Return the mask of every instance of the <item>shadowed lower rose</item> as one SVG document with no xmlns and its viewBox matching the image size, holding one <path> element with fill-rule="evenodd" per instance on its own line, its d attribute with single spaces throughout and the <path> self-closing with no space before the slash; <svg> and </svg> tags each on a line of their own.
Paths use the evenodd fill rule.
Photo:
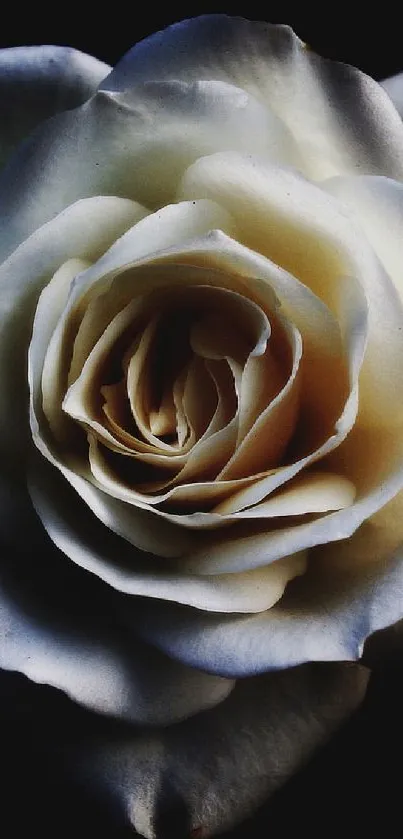
<svg viewBox="0 0 403 839">
<path fill-rule="evenodd" d="M 403 614 L 403 569 L 401 563 L 403 460 L 403 302 L 402 298 L 403 124 L 384 90 L 360 71 L 316 57 L 289 29 L 214 15 L 180 23 L 134 47 L 108 76 L 105 66 L 72 50 L 57 85 L 77 84 L 76 99 L 10 151 L 0 176 L 0 200 L 5 220 L 1 234 L 0 443 L 2 454 L 2 528 L 11 558 L 4 561 L 2 666 L 61 689 L 92 710 L 143 725 L 180 723 L 178 728 L 139 732 L 113 743 L 105 736 L 100 783 L 109 786 L 143 836 L 156 836 L 157 792 L 164 776 L 188 805 L 190 830 L 211 835 L 238 820 L 300 764 L 320 739 L 318 721 L 326 737 L 361 698 L 368 675 L 356 661 L 369 634 L 397 621 Z M 54 111 L 52 72 L 67 56 L 62 48 L 28 48 L 1 53 L 6 101 L 22 73 L 34 108 L 39 72 L 49 81 L 49 117 Z M 193 755 L 198 725 L 205 726 L 204 765 L 213 759 L 214 773 L 201 769 Z M 19 136 L 23 97 L 11 113 Z M 239 754 L 244 762 L 241 790 L 235 782 Z M 28 114 L 25 132 L 41 121 Z M 316 671 L 319 681 L 318 696 L 311 685 Z"/>
</svg>

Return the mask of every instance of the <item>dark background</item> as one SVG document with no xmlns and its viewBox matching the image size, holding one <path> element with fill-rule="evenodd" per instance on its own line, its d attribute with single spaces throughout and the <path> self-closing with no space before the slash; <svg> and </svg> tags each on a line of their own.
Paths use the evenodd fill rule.
<svg viewBox="0 0 403 839">
<path fill-rule="evenodd" d="M 231 835 L 231 839 L 293 836 L 295 830 L 311 836 L 343 834 L 347 837 L 380 831 L 383 837 L 400 836 L 401 760 L 403 749 L 403 643 L 401 653 L 397 648 L 377 662 L 364 705 L 336 737 L 249 822 Z M 108 805 L 80 787 L 68 772 L 60 750 L 60 742 L 83 736 L 96 724 L 91 716 L 71 705 L 65 697 L 48 689 L 32 685 L 21 676 L 0 674 L 0 833 L 7 839 L 19 839 L 29 834 L 57 837 L 129 839 L 133 834 L 123 825 L 118 824 Z M 323 4 L 313 12 L 304 3 L 300 12 L 289 3 L 266 4 L 264 14 L 259 3 L 249 3 L 219 6 L 191 4 L 185 14 L 181 6 L 169 3 L 169 13 L 158 12 L 152 3 L 149 10 L 130 4 L 92 13 L 85 24 L 81 14 L 63 3 L 44 14 L 36 5 L 31 13 L 8 10 L 8 19 L 3 14 L 0 47 L 28 44 L 52 43 L 70 45 L 90 53 L 112 64 L 138 39 L 183 17 L 205 12 L 222 11 L 247 17 L 291 24 L 299 35 L 321 54 L 354 64 L 379 79 L 403 69 L 402 31 L 398 11 L 389 11 L 385 4 L 375 14 L 368 5 L 361 20 L 341 10 L 339 4 Z M 180 824 L 173 824 L 171 832 L 160 839 L 182 839 Z"/>
<path fill-rule="evenodd" d="M 378 79 L 403 70 L 402 30 L 398 4 L 393 7 L 388 1 L 381 4 L 364 4 L 362 14 L 354 0 L 345 9 L 341 3 L 298 3 L 285 0 L 263 4 L 253 0 L 220 4 L 208 3 L 180 4 L 173 1 L 158 9 L 154 3 L 107 4 L 103 7 L 94 4 L 85 16 L 87 5 L 83 3 L 79 10 L 69 3 L 54 6 L 52 11 L 43 9 L 36 3 L 21 12 L 8 6 L 7 15 L 2 16 L 0 32 L 0 47 L 27 44 L 50 43 L 73 46 L 94 55 L 113 65 L 137 40 L 182 18 L 205 13 L 221 12 L 270 21 L 290 24 L 301 38 L 322 54 L 354 64 Z"/>
</svg>

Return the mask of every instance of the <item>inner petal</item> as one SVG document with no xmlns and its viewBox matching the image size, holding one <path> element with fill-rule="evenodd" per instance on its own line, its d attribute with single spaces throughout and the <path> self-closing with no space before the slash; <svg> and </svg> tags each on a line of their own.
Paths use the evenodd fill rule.
<svg viewBox="0 0 403 839">
<path fill-rule="evenodd" d="M 253 474 L 261 473 L 265 468 L 279 466 L 283 454 L 296 426 L 299 401 L 299 383 L 298 378 L 302 349 L 302 339 L 297 330 L 291 328 L 292 352 L 292 367 L 290 375 L 285 384 L 276 397 L 267 403 L 260 413 L 256 408 L 260 406 L 260 388 L 257 388 L 256 400 L 249 393 L 251 373 L 247 377 L 243 395 L 251 398 L 252 409 L 247 406 L 246 417 L 252 425 L 235 449 L 233 456 L 218 476 L 220 480 L 231 480 Z M 265 369 L 263 357 L 263 370 L 253 370 L 252 374 L 260 373 L 264 382 L 265 375 L 271 374 L 273 365 L 270 358 L 269 367 Z M 244 419 L 243 430 L 249 428 Z"/>
</svg>

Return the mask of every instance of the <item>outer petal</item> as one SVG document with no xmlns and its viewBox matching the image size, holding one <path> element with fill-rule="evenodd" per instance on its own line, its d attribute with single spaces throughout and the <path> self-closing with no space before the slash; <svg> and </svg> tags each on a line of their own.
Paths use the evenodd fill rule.
<svg viewBox="0 0 403 839">
<path fill-rule="evenodd" d="M 392 100 L 399 114 L 403 117 L 403 72 L 382 81 L 382 86 L 385 90 Z"/>
<path fill-rule="evenodd" d="M 181 198 L 207 198 L 231 209 L 238 225 L 241 241 L 285 268 L 305 283 L 334 310 L 343 330 L 345 321 L 350 319 L 354 304 L 348 297 L 357 280 L 363 286 L 369 309 L 369 337 L 360 384 L 360 423 L 377 422 L 390 424 L 390 414 L 398 424 L 402 416 L 401 360 L 403 351 L 402 319 L 403 309 L 389 278 L 382 269 L 352 213 L 347 212 L 343 204 L 294 172 L 268 164 L 261 160 L 226 152 L 199 160 L 187 171 L 182 184 Z M 398 183 L 394 201 L 398 206 L 401 187 Z M 401 240 L 396 222 L 393 231 Z M 385 403 L 391 409 L 385 419 Z"/>
<path fill-rule="evenodd" d="M 80 759 L 87 780 L 112 798 L 136 830 L 148 839 L 165 836 L 212 836 L 229 829 L 245 818 L 296 771 L 320 744 L 327 740 L 343 720 L 353 711 L 363 698 L 369 673 L 362 666 L 341 664 L 313 664 L 240 682 L 232 694 L 220 707 L 152 736 L 106 734 L 104 744 L 98 739 L 86 744 Z M 77 753 L 72 758 L 77 765 Z"/>
<path fill-rule="evenodd" d="M 29 486 L 32 499 L 44 527 L 54 543 L 74 563 L 91 572 L 119 591 L 129 595 L 143 595 L 149 598 L 159 598 L 218 612 L 253 612 L 269 608 L 281 597 L 288 581 L 305 570 L 305 556 L 303 552 L 287 557 L 283 557 L 277 562 L 245 573 L 216 575 L 187 574 L 181 563 L 145 554 L 107 530 L 97 521 L 79 496 L 71 490 L 65 479 L 43 459 L 38 459 L 30 475 Z M 137 531 L 137 538 L 146 540 L 145 550 L 164 550 L 165 542 L 176 541 L 181 537 L 169 532 L 169 523 L 154 518 L 147 511 L 132 509 L 129 513 L 132 527 Z M 106 505 L 115 531 L 113 502 L 106 498 Z"/>
<path fill-rule="evenodd" d="M 14 540 L 27 540 L 24 515 L 29 515 L 30 504 L 25 488 L 25 458 L 29 435 L 29 418 L 27 414 L 27 355 L 33 316 L 39 294 L 60 264 L 72 257 L 91 261 L 98 258 L 112 243 L 147 212 L 135 202 L 111 197 L 98 197 L 75 204 L 43 229 L 36 231 L 0 268 L 0 306 L 1 310 L 0 349 L 0 446 L 2 469 L 0 480 L 0 529 Z M 21 477 L 21 487 L 15 486 Z"/>
<path fill-rule="evenodd" d="M 401 178 L 403 174 L 403 127 L 390 103 L 377 83 L 355 68 L 321 58 L 308 49 L 288 27 L 217 15 L 207 15 L 183 21 L 149 37 L 129 51 L 101 87 L 114 92 L 151 79 L 216 79 L 234 84 L 250 93 L 274 112 L 291 132 L 300 150 L 303 171 L 310 176 L 321 178 L 343 172 L 375 172 Z"/>
<path fill-rule="evenodd" d="M 2 232 L 1 252 L 8 253 L 29 233 L 79 197 L 112 192 L 157 207 L 172 201 L 183 170 L 198 157 L 220 150 L 236 150 L 267 155 L 269 159 L 286 161 L 317 179 L 348 172 L 380 173 L 403 180 L 403 125 L 388 97 L 379 85 L 355 69 L 322 60 L 305 48 L 289 29 L 218 16 L 208 16 L 181 23 L 135 47 L 105 84 L 105 89 L 83 107 L 54 119 L 35 134 L 8 166 L 0 183 L 0 201 L 9 220 Z"/>
<path fill-rule="evenodd" d="M 262 105 L 238 88 L 219 82 L 156 82 L 143 84 L 125 93 L 100 92 L 82 107 L 55 117 L 37 130 L 13 157 L 0 178 L 0 205 L 8 223 L 0 231 L 0 254 L 3 258 L 31 233 L 69 205 L 84 197 L 111 194 L 131 198 L 153 208 L 161 207 L 175 200 L 178 182 L 188 165 L 202 155 L 229 148 L 245 152 L 268 153 L 274 142 L 273 156 L 275 160 L 286 142 L 272 125 L 273 120 Z"/>
<path fill-rule="evenodd" d="M 102 584 L 80 571 L 48 543 L 38 522 L 33 521 L 31 527 L 30 550 L 17 554 L 3 547 L 0 593 L 0 667 L 21 672 L 33 680 L 59 688 L 79 703 L 99 712 L 143 724 L 167 724 L 212 706 L 226 697 L 234 684 L 231 680 L 213 677 L 199 671 L 187 668 L 152 650 L 140 641 L 129 637 L 119 618 L 119 603 Z"/>
<path fill-rule="evenodd" d="M 146 215 L 146 211 L 134 202 L 111 197 L 98 197 L 72 205 L 53 222 L 34 233 L 0 268 L 0 290 L 1 312 L 0 347 L 1 394 L 0 409 L 1 448 L 3 453 L 9 456 L 14 470 L 27 434 L 26 397 L 26 363 L 33 316 L 40 292 L 60 265 L 71 258 L 93 261 L 103 254 L 113 242 L 139 219 Z"/>
<path fill-rule="evenodd" d="M 331 179 L 322 185 L 323 189 L 335 196 L 348 207 L 350 213 L 354 215 L 355 223 L 361 227 L 394 283 L 403 301 L 403 184 L 383 177 L 364 177 L 340 177 Z"/>
<path fill-rule="evenodd" d="M 11 48 L 0 50 L 0 90 L 1 110 L 0 167 L 14 149 L 39 123 L 55 114 L 81 105 L 94 93 L 102 79 L 108 74 L 111 68 L 102 62 L 73 48 L 57 46 L 30 46 Z"/>
<path fill-rule="evenodd" d="M 202 614 L 193 610 L 170 606 L 169 618 L 165 603 L 154 604 L 152 618 L 143 610 L 133 611 L 128 604 L 127 620 L 142 636 L 185 663 L 227 676 L 245 676 L 271 669 L 290 667 L 308 661 L 354 660 L 361 656 L 365 639 L 372 633 L 401 619 L 403 610 L 402 513 L 403 496 L 401 492 L 394 500 L 365 524 L 347 542 L 318 547 L 310 556 L 308 572 L 289 586 L 280 603 L 263 613 L 249 617 Z"/>
</svg>

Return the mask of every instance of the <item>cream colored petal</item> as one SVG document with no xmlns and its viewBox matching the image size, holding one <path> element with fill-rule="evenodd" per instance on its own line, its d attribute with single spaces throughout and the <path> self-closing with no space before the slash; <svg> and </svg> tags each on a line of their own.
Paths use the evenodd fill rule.
<svg viewBox="0 0 403 839">
<path fill-rule="evenodd" d="M 41 128 L 29 145 L 20 147 L 0 186 L 0 197 L 8 220 L 2 231 L 4 238 L 3 253 L 7 252 L 55 214 L 84 195 L 117 194 L 137 198 L 149 206 L 160 206 L 171 200 L 184 167 L 202 155 L 230 148 L 252 154 L 267 154 L 273 160 L 289 160 L 296 149 L 307 176 L 322 178 L 350 172 L 380 173 L 401 180 L 403 173 L 403 130 L 401 121 L 381 86 L 354 68 L 319 58 L 287 28 L 236 19 L 214 17 L 186 22 L 167 33 L 150 51 L 151 61 L 145 61 L 141 47 L 105 83 L 105 89 L 83 107 L 63 114 Z"/>
<path fill-rule="evenodd" d="M 231 456 L 235 447 L 238 428 L 238 407 L 234 379 L 230 366 L 224 361 L 211 359 L 206 365 L 216 386 L 218 400 L 216 410 L 205 432 L 190 450 L 182 469 L 170 486 L 179 486 L 193 479 L 198 482 L 206 480 L 208 476 L 212 474 L 216 475 Z M 197 504 L 197 487 L 194 487 L 192 500 L 189 499 L 191 505 Z M 206 501 L 202 491 L 200 501 L 202 506 Z M 182 503 L 185 503 L 185 493 L 182 493 Z"/>
<path fill-rule="evenodd" d="M 174 523 L 164 520 L 138 505 L 131 507 L 108 495 L 90 482 L 89 469 L 87 478 L 82 475 L 83 464 L 70 461 L 68 466 L 54 453 L 40 431 L 35 415 L 31 409 L 31 427 L 34 443 L 41 454 L 64 478 L 76 492 L 79 497 L 89 508 L 97 519 L 115 534 L 143 551 L 161 556 L 178 556 L 191 546 L 193 540 L 191 535 Z"/>
<path fill-rule="evenodd" d="M 350 538 L 341 544 L 337 543 L 324 545 L 313 554 L 314 568 L 318 565 L 330 574 L 334 572 L 363 573 L 376 571 L 377 566 L 381 572 L 389 558 L 395 554 L 400 555 L 403 542 L 403 491 L 401 491 L 384 506 L 365 521 Z"/>
<path fill-rule="evenodd" d="M 295 428 L 297 416 L 299 389 L 297 380 L 300 361 L 302 354 L 302 339 L 295 329 L 292 333 L 293 343 L 293 365 L 290 377 L 284 387 L 280 392 L 260 414 L 249 431 L 236 448 L 233 456 L 218 476 L 218 480 L 231 480 L 251 474 L 258 474 L 268 467 L 274 467 L 278 464 Z"/>
<path fill-rule="evenodd" d="M 274 159 L 287 157 L 287 133 L 280 121 L 250 95 L 231 84 L 212 80 L 187 83 L 176 80 L 153 80 L 121 92 L 101 91 L 81 108 L 60 115 L 39 129 L 28 148 L 22 147 L 0 183 L 0 200 L 7 209 L 7 230 L 1 230 L 0 253 L 7 255 L 34 230 L 81 197 L 108 194 L 137 199 L 152 209 L 164 206 L 175 200 L 176 186 L 185 168 L 201 155 L 228 148 L 263 153 L 273 147 Z M 43 183 L 43 171 L 48 173 Z"/>
<path fill-rule="evenodd" d="M 71 380 L 78 375 L 87 356 L 113 316 L 141 289 L 136 286 L 141 275 L 128 276 L 122 274 L 122 270 L 138 264 L 152 262 L 157 254 L 173 247 L 178 248 L 197 237 L 208 235 L 209 231 L 218 228 L 231 234 L 236 229 L 230 214 L 212 201 L 196 200 L 169 205 L 150 215 L 150 221 L 146 224 L 136 224 L 109 249 L 108 253 L 89 270 L 76 287 L 70 305 L 76 305 L 77 301 L 91 291 L 92 287 L 97 288 L 97 301 L 93 309 L 83 321 L 82 331 L 78 333 L 75 350 L 76 356 L 71 374 Z M 98 297 L 100 291 L 108 292 L 116 275 L 121 275 L 113 288 L 113 294 L 104 298 Z M 142 291 L 150 291 L 149 278 L 144 278 Z M 101 285 L 95 285 L 101 281 Z"/>
<path fill-rule="evenodd" d="M 242 376 L 240 391 L 240 410 L 238 436 L 238 444 L 242 441 L 251 429 L 258 418 L 282 389 L 287 371 L 281 368 L 286 365 L 281 365 L 279 359 L 275 358 L 272 349 L 273 337 L 261 355 L 249 355 Z"/>
<path fill-rule="evenodd" d="M 207 536 L 203 548 L 199 548 L 189 559 L 183 559 L 184 570 L 195 573 L 221 573 L 255 567 L 268 563 L 283 555 L 308 548 L 336 542 L 340 543 L 340 551 L 343 550 L 343 540 L 351 538 L 360 525 L 379 511 L 401 491 L 403 484 L 403 440 L 394 438 L 390 441 L 388 450 L 380 448 L 385 458 L 378 458 L 376 479 L 369 481 L 366 490 L 360 488 L 353 503 L 343 509 L 327 514 L 316 520 L 270 532 L 262 525 L 254 530 L 242 533 L 236 538 L 235 533 L 221 531 L 214 540 Z"/>
<path fill-rule="evenodd" d="M 154 556 L 152 567 L 150 561 L 128 545 L 119 547 L 119 541 L 105 535 L 100 524 L 88 521 L 88 512 L 84 510 L 77 516 L 76 502 L 68 486 L 63 485 L 57 472 L 45 462 L 37 462 L 30 475 L 30 492 L 36 509 L 52 541 L 77 564 L 98 576 L 114 588 L 124 593 L 174 601 L 213 612 L 257 612 L 267 609 L 280 598 L 288 581 L 304 572 L 307 560 L 303 553 L 283 558 L 272 566 L 243 574 L 203 576 L 189 575 L 180 572 L 178 564 L 160 563 Z M 160 524 L 156 521 L 157 530 Z"/>
<path fill-rule="evenodd" d="M 72 258 L 93 262 L 126 230 L 139 218 L 145 214 L 145 210 L 133 202 L 112 197 L 99 197 L 80 201 L 33 234 L 0 268 L 1 288 L 2 327 L 0 331 L 0 360 L 3 395 L 0 401 L 4 409 L 0 414 L 1 441 L 3 462 L 10 458 L 11 470 L 14 475 L 24 454 L 25 443 L 29 434 L 26 407 L 26 358 L 35 311 L 41 291 L 63 263 Z M 41 312 L 41 326 L 34 329 L 33 339 L 36 343 L 35 368 L 32 372 L 35 390 L 35 399 L 41 399 L 40 388 L 43 362 L 55 324 L 53 317 L 59 316 L 54 312 L 48 313 L 45 306 L 39 304 Z M 10 357 L 14 361 L 10 367 Z"/>
<path fill-rule="evenodd" d="M 138 459 L 151 465 L 175 472 L 185 462 L 187 457 L 185 444 L 186 433 L 183 440 L 178 433 L 179 445 L 178 450 L 185 450 L 185 454 L 176 454 L 172 447 L 168 452 L 158 454 L 160 448 L 144 442 L 127 431 L 124 426 L 130 423 L 130 412 L 127 407 L 127 398 L 125 382 L 121 382 L 114 386 L 102 386 L 101 392 L 106 401 L 103 405 L 102 409 L 107 419 L 107 427 L 113 434 L 108 443 L 108 449 L 128 455 L 134 459 Z M 87 425 L 96 432 L 97 439 L 106 440 L 105 428 L 102 424 L 90 419 Z M 123 448 L 114 448 L 113 442 L 115 438 L 121 443 Z M 120 409 L 123 401 L 125 402 L 124 416 Z"/>
<path fill-rule="evenodd" d="M 134 327 L 142 311 L 144 304 L 143 298 L 137 298 L 130 303 L 111 320 L 87 358 L 79 377 L 68 389 L 62 403 L 64 413 L 69 415 L 73 419 L 96 431 L 105 441 L 115 449 L 127 454 L 131 454 L 131 449 L 120 442 L 102 423 L 102 398 L 101 389 L 103 382 L 102 377 L 104 365 L 108 362 L 109 356 L 118 338 L 130 327 Z M 66 318 L 63 325 L 65 330 L 70 321 Z M 60 337 L 61 330 L 59 321 L 57 333 Z"/>
<path fill-rule="evenodd" d="M 132 416 L 141 434 L 151 445 L 156 446 L 160 449 L 169 448 L 167 444 L 157 438 L 150 429 L 150 421 L 149 416 L 151 407 L 149 403 L 149 378 L 152 374 L 148 357 L 159 326 L 160 314 L 153 315 L 143 330 L 137 347 L 132 355 L 129 349 L 130 360 L 128 362 L 126 381 L 127 393 L 130 404 Z"/>
<path fill-rule="evenodd" d="M 196 357 L 190 362 L 184 388 L 183 401 L 183 407 L 189 427 L 189 445 L 191 446 L 205 435 L 215 413 L 217 406 L 217 392 L 204 360 Z"/>
<path fill-rule="evenodd" d="M 167 387 L 162 396 L 158 409 L 150 411 L 149 417 L 150 429 L 152 433 L 155 437 L 168 436 L 176 436 L 176 412 L 171 388 Z"/>
<path fill-rule="evenodd" d="M 172 486 L 177 487 L 181 492 L 181 485 L 194 478 L 199 482 L 212 472 L 216 474 L 222 465 L 227 462 L 234 450 L 238 426 L 238 419 L 232 372 L 229 371 L 230 383 L 225 368 L 225 363 L 209 361 L 208 366 L 217 387 L 218 404 L 210 423 L 205 432 L 184 455 L 172 457 L 143 452 L 132 456 L 138 456 L 143 462 L 173 470 L 176 474 L 172 480 L 158 481 L 148 488 L 148 492 L 152 491 L 153 496 L 135 494 L 132 499 L 135 504 L 140 498 L 143 502 L 156 503 L 154 495 Z M 118 497 L 129 500 L 130 493 L 127 484 L 119 489 L 118 465 L 114 478 L 98 448 L 97 462 L 100 467 L 100 456 L 103 462 L 102 471 L 97 473 L 97 479 L 101 484 L 106 481 L 105 485 Z M 197 485 L 188 485 L 181 493 L 180 504 L 203 505 L 211 503 L 211 499 L 206 494 L 206 484 L 202 483 L 199 500 L 197 496 Z M 193 442 L 189 435 L 189 443 Z M 166 491 L 163 496 L 169 495 Z"/>
<path fill-rule="evenodd" d="M 50 340 L 43 364 L 41 383 L 42 395 L 42 408 L 53 435 L 57 440 L 62 441 L 68 433 L 66 426 L 66 420 L 61 410 L 61 406 L 65 393 L 65 380 L 66 360 L 60 350 L 60 337 L 54 332 Z M 43 291 L 40 305 L 46 307 L 47 318 L 51 317 L 54 322 L 60 315 L 66 305 L 73 280 L 80 273 L 89 267 L 89 263 L 78 259 L 71 259 L 61 266 Z M 68 324 L 62 339 L 63 343 L 68 341 Z"/>
<path fill-rule="evenodd" d="M 177 438 L 180 445 L 183 448 L 190 431 L 187 419 L 184 411 L 183 402 L 184 385 L 186 378 L 186 369 L 180 372 L 174 383 L 172 391 L 173 399 L 176 411 L 176 426 Z"/>
<path fill-rule="evenodd" d="M 131 508 L 108 496 L 90 483 L 85 476 L 86 472 L 85 459 L 69 454 L 68 466 L 54 448 L 54 440 L 50 443 L 41 413 L 41 406 L 35 387 L 36 365 L 39 347 L 38 342 L 33 342 L 30 348 L 29 380 L 30 388 L 30 427 L 33 441 L 45 459 L 49 461 L 60 472 L 98 519 L 115 533 L 144 550 L 159 555 L 178 555 L 190 544 L 189 537 L 184 530 L 169 522 L 161 519 L 155 520 L 155 525 L 150 525 L 154 519 L 147 510 Z"/>
<path fill-rule="evenodd" d="M 366 333 L 366 302 L 361 288 L 343 277 L 339 282 L 345 297 L 344 332 L 342 336 L 336 319 L 325 305 L 304 285 L 268 260 L 221 234 L 216 232 L 204 240 L 192 242 L 178 251 L 173 250 L 158 258 L 158 264 L 167 263 L 171 261 L 210 266 L 221 269 L 226 282 L 231 282 L 232 287 L 250 297 L 266 311 L 271 311 L 275 303 L 273 289 L 281 302 L 284 315 L 294 323 L 304 337 L 304 352 L 301 365 L 303 402 L 302 407 L 307 415 L 313 410 L 315 414 L 315 429 L 321 428 L 323 439 L 332 434 L 336 417 L 340 417 L 347 399 L 352 380 L 347 368 L 347 359 L 350 354 L 350 339 L 353 334 L 355 345 L 361 344 L 361 360 L 365 345 Z M 358 374 L 359 361 L 356 347 L 354 353 L 356 360 L 354 377 Z M 311 444 L 314 449 L 318 441 L 316 431 Z M 306 422 L 305 438 L 312 424 Z M 330 379 L 334 385 L 331 389 L 327 385 Z"/>
<path fill-rule="evenodd" d="M 134 326 L 142 312 L 152 311 L 152 300 L 156 304 L 159 297 L 147 297 L 133 300 L 118 312 L 103 332 L 87 357 L 79 377 L 69 389 L 64 402 L 64 411 L 93 428 L 111 446 L 118 451 L 120 446 L 107 429 L 103 430 L 97 419 L 100 381 L 96 373 L 97 368 L 106 361 L 118 337 L 130 326 Z M 154 373 L 143 367 L 153 337 L 157 330 L 157 321 L 151 328 L 151 321 L 142 336 L 138 347 L 132 352 L 127 350 L 128 364 L 128 386 L 132 412 L 144 438 L 159 450 L 172 451 L 172 446 L 157 439 L 150 431 L 144 416 L 138 413 L 139 381 L 144 381 L 142 386 L 147 387 Z M 205 305 L 209 302 L 218 306 L 231 301 L 232 308 L 238 309 L 246 327 L 255 331 L 253 341 L 256 351 L 260 342 L 265 340 L 268 329 L 267 319 L 254 304 L 228 291 L 206 287 L 188 289 L 185 298 L 182 291 L 182 302 L 189 298 L 189 304 L 200 302 Z M 192 415 L 194 423 L 201 424 L 195 438 L 191 433 L 186 444 L 187 450 L 192 446 L 196 438 L 203 434 L 211 412 L 209 408 L 205 420 L 202 414 L 206 403 L 208 381 L 206 377 L 202 388 L 198 387 L 196 377 L 193 398 L 190 391 L 192 379 L 189 369 L 182 398 L 187 404 L 187 413 Z M 177 270 L 171 267 L 170 272 L 164 272 L 164 279 L 170 276 L 173 286 L 187 280 L 190 272 L 181 267 Z M 190 278 L 205 280 L 212 278 L 209 272 L 194 268 Z M 110 319 L 112 313 L 108 305 L 109 295 L 103 295 L 102 308 Z M 208 343 L 210 355 L 220 354 L 214 344 L 215 337 L 210 336 Z M 200 343 L 201 335 L 193 348 L 205 354 L 206 346 Z M 168 300 L 177 293 L 174 287 L 171 292 L 168 287 Z M 88 308 L 95 312 L 99 298 Z M 131 453 L 125 444 L 120 447 L 123 453 Z M 126 288 L 125 295 L 136 290 L 136 284 L 133 288 Z M 190 341 L 194 343 L 196 338 L 192 331 Z M 212 277 L 217 281 L 221 280 L 221 275 Z M 123 304 L 123 297 L 118 295 L 119 303 Z M 200 405 L 200 389 L 203 394 L 203 399 Z M 198 372 L 203 375 L 203 368 Z"/>
<path fill-rule="evenodd" d="M 204 15 L 199 18 L 186 20 L 152 36 L 134 47 L 121 61 L 102 85 L 111 90 L 127 89 L 129 82 L 171 78 L 182 80 L 216 79 L 237 85 L 252 95 L 279 118 L 288 129 L 298 148 L 304 173 L 313 178 L 344 172 L 381 172 L 396 178 L 403 177 L 403 128 L 391 104 L 378 84 L 356 68 L 322 58 L 304 44 L 291 28 L 224 15 Z M 278 138 L 274 126 L 269 131 L 269 144 Z M 251 129 L 249 152 L 253 153 L 255 129 Z M 274 160 L 281 160 L 276 149 Z"/>
<path fill-rule="evenodd" d="M 323 183 L 322 188 L 345 204 L 354 217 L 355 222 L 364 232 L 367 238 L 395 285 L 403 301 L 403 183 L 375 176 L 371 177 L 357 176 L 349 178 L 335 178 Z"/>
<path fill-rule="evenodd" d="M 321 513 L 345 508 L 352 504 L 356 495 L 355 487 L 349 479 L 343 476 L 326 472 L 309 471 L 289 483 L 277 493 L 254 507 L 241 511 L 237 515 L 237 520 L 253 518 L 273 518 L 277 517 L 305 515 L 309 513 Z M 225 502 L 216 507 L 214 513 L 226 513 L 226 506 Z"/>
<path fill-rule="evenodd" d="M 233 216 L 239 224 L 241 241 L 268 256 L 301 279 L 330 306 L 344 330 L 349 307 L 345 299 L 351 285 L 359 281 L 363 288 L 369 307 L 369 340 L 360 382 L 360 423 L 388 425 L 391 413 L 396 424 L 403 422 L 403 381 L 400 374 L 403 349 L 403 305 L 391 281 L 376 258 L 366 238 L 345 205 L 296 174 L 268 165 L 264 161 L 228 152 L 216 154 L 198 161 L 189 169 L 184 178 L 181 197 L 206 197 L 232 207 Z M 386 416 L 384 405 L 389 404 Z"/>
<path fill-rule="evenodd" d="M 96 487 L 107 493 L 110 497 L 127 505 L 152 510 L 155 516 L 174 522 L 182 527 L 186 527 L 197 530 L 204 528 L 217 527 L 228 524 L 224 516 L 207 513 L 194 513 L 187 515 L 177 515 L 167 507 L 167 511 L 160 509 L 156 506 L 169 499 L 174 512 L 178 506 L 185 507 L 209 508 L 222 499 L 232 495 L 239 487 L 240 481 L 230 481 L 226 482 L 208 481 L 185 483 L 174 486 L 166 492 L 151 494 L 134 488 L 123 481 L 118 469 L 114 470 L 107 455 L 107 449 L 103 448 L 93 436 L 89 434 L 89 461 L 93 480 Z M 247 486 L 254 483 L 255 477 L 244 479 L 242 484 Z M 230 428 L 228 433 L 233 432 L 233 440 L 237 431 Z M 91 474 L 86 477 L 91 480 Z M 224 444 L 228 443 L 224 437 Z"/>
<path fill-rule="evenodd" d="M 271 289 L 261 280 L 264 276 L 274 287 L 277 293 L 282 292 L 284 306 L 298 318 L 302 329 L 307 330 L 315 353 L 321 358 L 321 350 L 327 362 L 339 365 L 340 347 L 340 336 L 326 307 L 307 289 L 295 280 L 262 257 L 246 249 L 223 235 L 215 235 L 167 252 L 159 258 L 159 263 L 148 269 L 151 277 L 160 270 L 161 277 L 174 267 L 171 262 L 185 261 L 184 270 L 194 271 L 193 265 L 186 269 L 186 261 L 221 268 L 223 277 L 231 271 L 230 279 L 241 292 L 254 294 L 254 299 L 265 299 L 265 291 L 269 290 L 269 299 L 273 301 Z M 365 314 L 359 310 L 363 305 L 362 300 L 353 298 L 354 305 L 349 306 L 350 327 L 346 332 L 346 338 L 352 342 L 352 357 L 351 382 L 357 378 L 365 337 Z M 276 478 L 272 475 L 258 485 L 254 482 L 250 493 L 239 499 L 239 509 L 250 504 L 256 504 L 283 482 L 293 477 L 294 469 L 286 472 L 282 471 Z M 337 445 L 350 428 L 354 419 L 358 395 L 354 391 L 337 425 L 337 432 L 316 454 L 320 457 Z M 196 488 L 197 496 L 217 503 L 235 490 L 237 482 L 226 482 L 223 486 L 213 485 L 206 482 Z M 169 497 L 178 501 L 182 498 L 188 503 L 195 493 L 195 487 L 175 488 Z M 307 465 L 307 461 L 303 460 L 298 463 L 297 471 Z M 248 479 L 237 486 L 252 486 Z M 158 496 L 154 501 L 163 501 L 165 496 Z M 333 376 L 334 366 L 329 366 Z M 261 277 L 258 282 L 253 275 Z"/>
</svg>

